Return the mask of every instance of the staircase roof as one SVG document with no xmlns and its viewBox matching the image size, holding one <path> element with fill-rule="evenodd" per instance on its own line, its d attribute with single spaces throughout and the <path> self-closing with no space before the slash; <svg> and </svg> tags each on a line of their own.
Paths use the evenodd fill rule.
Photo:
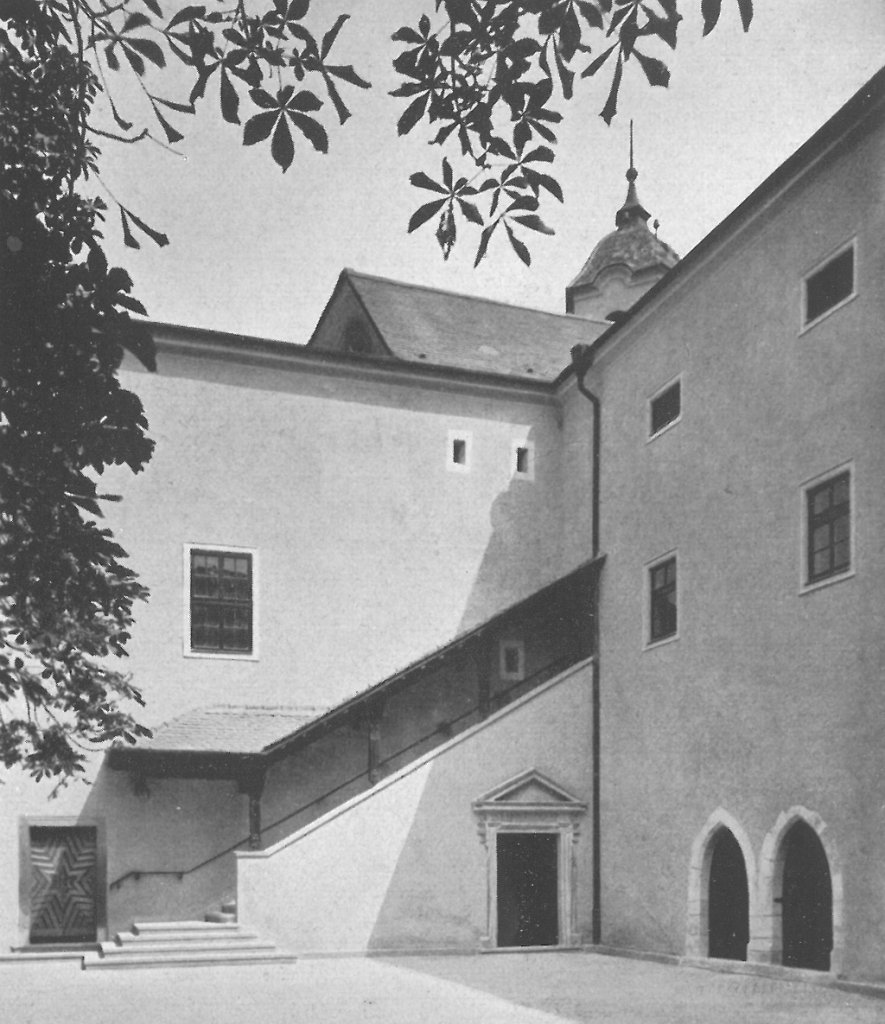
<svg viewBox="0 0 885 1024">
<path fill-rule="evenodd" d="M 145 749 L 175 751 L 210 751 L 230 753 L 258 753 L 318 718 L 328 711 L 327 707 L 231 705 L 225 704 L 193 709 L 153 729 L 153 737 L 139 744 Z"/>
</svg>

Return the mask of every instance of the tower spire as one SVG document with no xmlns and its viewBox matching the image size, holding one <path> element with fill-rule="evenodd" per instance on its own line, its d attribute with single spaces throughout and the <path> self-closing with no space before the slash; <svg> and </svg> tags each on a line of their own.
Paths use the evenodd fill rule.
<svg viewBox="0 0 885 1024">
<path fill-rule="evenodd" d="M 633 120 L 630 120 L 629 168 L 626 173 L 628 184 L 627 196 L 622 207 L 617 211 L 615 221 L 618 228 L 625 228 L 640 219 L 646 223 L 650 215 L 644 208 L 638 198 L 635 182 L 638 174 L 634 164 L 634 145 Z"/>
</svg>

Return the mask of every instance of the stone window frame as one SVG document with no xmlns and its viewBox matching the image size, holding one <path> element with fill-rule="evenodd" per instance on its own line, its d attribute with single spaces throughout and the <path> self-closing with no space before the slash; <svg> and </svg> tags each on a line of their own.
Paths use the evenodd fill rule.
<svg viewBox="0 0 885 1024">
<path fill-rule="evenodd" d="M 832 249 L 825 257 L 819 260 L 803 274 L 801 284 L 800 319 L 800 335 L 811 329 L 857 297 L 858 265 L 858 252 L 857 237 L 853 236 Z M 811 319 L 807 319 L 808 283 L 849 250 L 853 252 L 852 265 L 852 291 Z"/>
<path fill-rule="evenodd" d="M 508 780 L 472 803 L 477 820 L 479 838 L 486 850 L 487 908 L 486 930 L 480 941 L 482 951 L 572 948 L 580 948 L 581 938 L 577 930 L 576 863 L 576 849 L 580 836 L 582 820 L 589 806 L 536 769 L 530 769 Z M 557 835 L 558 941 L 555 946 L 535 947 L 498 947 L 497 942 L 498 915 L 497 896 L 497 838 L 500 833 L 540 833 Z M 515 798 L 520 790 L 538 787 L 550 795 L 549 801 L 522 802 Z"/>
<path fill-rule="evenodd" d="M 748 889 L 750 940 L 746 957 L 750 960 L 750 948 L 759 929 L 759 918 L 757 905 L 756 862 L 751 842 L 746 831 L 736 818 L 721 806 L 711 814 L 693 842 L 690 857 L 686 928 L 685 956 L 695 959 L 709 959 L 709 885 L 712 857 L 716 841 L 723 830 L 728 830 L 737 842 L 744 858 Z"/>
<path fill-rule="evenodd" d="M 856 476 L 854 460 L 851 459 L 803 482 L 799 488 L 800 514 L 799 595 L 807 594 L 854 577 L 856 573 L 857 553 Z M 822 485 L 843 475 L 847 473 L 849 481 L 849 541 L 850 545 L 849 564 L 845 569 L 814 580 L 809 579 L 809 494 Z"/>
<path fill-rule="evenodd" d="M 31 827 L 66 828 L 94 828 L 96 832 L 96 941 L 103 941 L 108 939 L 107 891 L 107 829 L 106 818 L 68 815 L 53 816 L 45 815 L 24 815 L 19 818 L 18 840 L 19 850 L 19 919 L 18 924 L 19 948 L 42 948 L 30 945 L 31 905 Z M 72 948 L 82 945 L 92 948 L 96 943 L 70 943 Z"/>
</svg>

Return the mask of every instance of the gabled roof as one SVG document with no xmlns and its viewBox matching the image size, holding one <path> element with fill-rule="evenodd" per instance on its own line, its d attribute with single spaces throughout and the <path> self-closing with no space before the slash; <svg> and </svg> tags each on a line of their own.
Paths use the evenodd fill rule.
<svg viewBox="0 0 885 1024">
<path fill-rule="evenodd" d="M 572 346 L 591 343 L 605 328 L 606 324 L 563 314 L 556 314 L 377 277 L 345 268 L 307 346 L 315 349 L 340 348 L 342 343 L 336 336 L 347 329 L 342 323 L 341 309 L 348 304 L 355 311 L 349 315 L 364 318 L 366 346 L 360 354 L 407 362 L 552 381 L 569 361 Z"/>
</svg>

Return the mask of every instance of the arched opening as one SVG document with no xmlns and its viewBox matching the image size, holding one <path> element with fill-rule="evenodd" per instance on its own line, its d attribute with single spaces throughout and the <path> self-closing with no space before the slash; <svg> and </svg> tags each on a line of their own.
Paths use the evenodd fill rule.
<svg viewBox="0 0 885 1024">
<path fill-rule="evenodd" d="M 815 830 L 804 821 L 796 821 L 785 835 L 783 843 L 783 869 L 780 901 L 782 922 L 782 963 L 787 966 L 826 971 L 830 970 L 830 956 L 833 945 L 833 896 L 830 869 L 826 854 Z"/>
<path fill-rule="evenodd" d="M 726 828 L 721 828 L 713 840 L 709 874 L 708 907 L 708 957 L 744 961 L 747 957 L 747 946 L 749 939 L 749 891 L 747 873 L 742 851 L 733 834 Z"/>
</svg>

